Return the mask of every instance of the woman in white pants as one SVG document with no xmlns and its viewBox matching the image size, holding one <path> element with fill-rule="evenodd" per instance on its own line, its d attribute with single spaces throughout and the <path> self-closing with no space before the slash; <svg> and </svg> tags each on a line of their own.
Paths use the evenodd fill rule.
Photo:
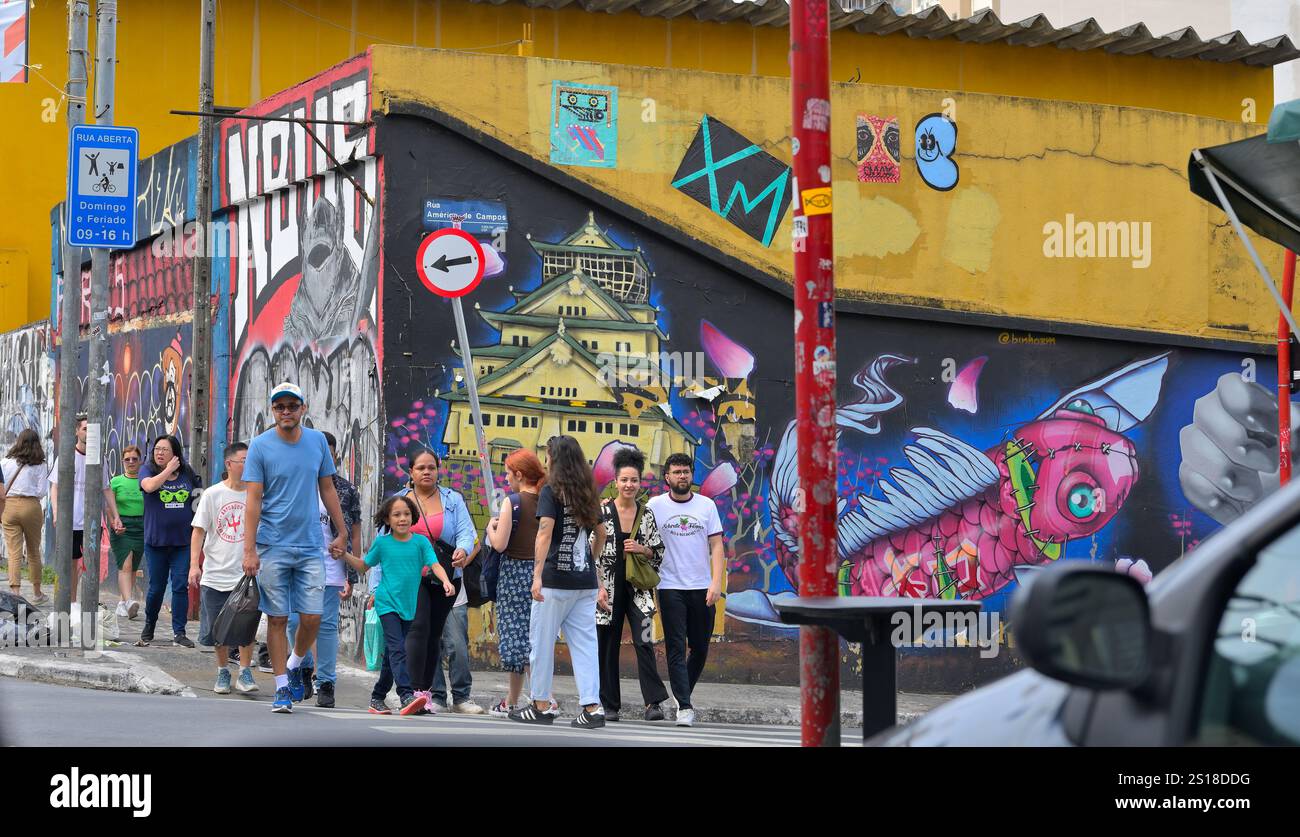
<svg viewBox="0 0 1300 837">
<path fill-rule="evenodd" d="M 531 703 L 509 714 L 511 719 L 523 723 L 550 725 L 555 717 L 549 713 L 556 638 L 561 628 L 569 649 L 582 710 L 572 723 L 575 728 L 600 728 L 606 724 L 599 698 L 599 669 L 595 615 L 597 606 L 607 607 L 605 591 L 598 584 L 594 556 L 604 549 L 605 531 L 599 524 L 599 499 L 592 472 L 577 441 L 570 436 L 557 436 L 548 441 L 548 481 L 539 494 L 537 506 L 538 531 L 536 539 L 530 623 Z"/>
</svg>

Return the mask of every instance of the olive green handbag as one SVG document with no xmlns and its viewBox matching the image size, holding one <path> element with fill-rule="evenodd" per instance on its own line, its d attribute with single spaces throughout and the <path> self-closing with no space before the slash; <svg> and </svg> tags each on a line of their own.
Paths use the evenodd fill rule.
<svg viewBox="0 0 1300 837">
<path fill-rule="evenodd" d="M 660 582 L 660 576 L 653 567 L 648 557 L 637 553 L 625 551 L 625 573 L 628 584 L 639 590 L 655 590 Z M 633 537 L 640 531 L 640 524 L 646 509 L 644 503 L 639 503 L 637 513 L 632 526 L 632 532 L 627 534 Z M 616 508 L 611 508 L 612 515 L 618 513 Z"/>
</svg>

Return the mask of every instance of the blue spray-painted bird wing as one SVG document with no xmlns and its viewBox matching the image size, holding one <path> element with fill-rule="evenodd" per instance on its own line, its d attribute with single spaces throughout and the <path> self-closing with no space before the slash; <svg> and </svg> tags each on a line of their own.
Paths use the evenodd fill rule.
<svg viewBox="0 0 1300 837">
<path fill-rule="evenodd" d="M 929 428 L 913 428 L 917 442 L 904 447 L 904 453 L 913 468 L 892 468 L 889 473 L 894 483 L 881 479 L 879 486 L 883 499 L 858 495 L 859 508 L 842 516 L 839 521 L 839 549 L 841 557 L 848 557 L 878 538 L 925 522 L 996 485 L 1001 478 L 997 467 L 982 451 L 948 434 Z"/>
</svg>

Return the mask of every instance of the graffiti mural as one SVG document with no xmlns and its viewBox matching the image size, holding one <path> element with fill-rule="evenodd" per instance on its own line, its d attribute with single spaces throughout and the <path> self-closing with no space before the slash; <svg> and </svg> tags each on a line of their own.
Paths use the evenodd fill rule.
<svg viewBox="0 0 1300 837">
<path fill-rule="evenodd" d="M 552 88 L 552 108 L 550 161 L 555 164 L 613 168 L 617 165 L 618 92 L 616 87 L 600 86 L 554 81 Z"/>
<path fill-rule="evenodd" d="M 897 183 L 900 179 L 900 132 L 897 117 L 881 117 L 859 113 L 856 118 L 857 174 L 859 182 L 882 183 Z"/>
<path fill-rule="evenodd" d="M 540 176 L 499 162 L 471 142 L 425 131 L 414 121 L 386 129 L 385 142 L 413 153 L 389 155 L 389 203 L 395 216 L 419 217 L 428 197 L 418 174 L 437 159 L 449 175 L 440 188 L 469 200 L 502 200 L 510 217 L 504 273 L 484 280 L 467 299 L 466 323 L 497 487 L 504 486 L 498 463 L 515 449 L 543 450 L 548 437 L 564 432 L 578 439 L 607 491 L 616 450 L 634 444 L 648 455 L 647 493 L 663 491 L 659 473 L 668 454 L 680 450 L 694 456 L 696 490 L 717 504 L 727 547 L 727 592 L 715 624 L 717 674 L 747 681 L 792 678 L 787 644 L 797 633 L 781 623 L 774 604 L 800 591 L 799 486 L 792 428 L 795 400 L 790 301 L 611 211 L 599 210 Z M 1214 531 L 1218 524 L 1186 498 L 1179 483 L 1179 433 L 1217 378 L 1244 369 L 1270 381 L 1270 360 L 1239 354 L 876 316 L 842 310 L 818 312 L 840 328 L 837 440 L 840 593 L 976 599 L 991 613 L 1004 614 L 1010 595 L 1038 568 L 1069 559 L 1105 563 L 1141 578 L 1160 572 Z M 416 442 L 445 453 L 443 483 L 473 498 L 479 494 L 476 441 L 448 303 L 392 284 L 386 293 L 385 490 L 405 481 L 406 451 Z M 471 627 L 478 659 L 492 661 L 491 612 Z M 396 264 L 413 261 L 417 237 L 390 235 L 385 243 Z"/>
<path fill-rule="evenodd" d="M 151 443 L 161 435 L 172 434 L 185 441 L 189 432 L 189 393 L 192 368 L 191 349 L 191 328 L 188 324 L 169 326 L 109 334 L 107 347 L 109 374 L 105 390 L 105 467 L 110 474 L 122 474 L 121 452 L 127 445 L 136 445 L 147 451 Z M 79 384 L 82 404 L 87 385 L 86 364 L 88 360 L 88 348 L 83 344 L 79 357 Z"/>
<path fill-rule="evenodd" d="M 791 184 L 789 167 L 737 132 L 716 119 L 706 115 L 701 120 L 699 130 L 687 149 L 671 185 L 705 206 L 766 246 L 770 243 L 789 203 Z"/>
<path fill-rule="evenodd" d="M 218 200 L 227 211 L 232 362 L 230 439 L 246 440 L 270 426 L 269 389 L 286 378 L 302 386 L 308 405 L 307 424 L 338 436 L 345 475 L 360 488 L 364 508 L 374 508 L 381 469 L 379 423 L 379 311 L 381 166 L 374 152 L 373 128 L 340 124 L 316 125 L 313 131 L 326 148 L 322 149 L 298 123 L 244 121 L 236 117 L 225 120 L 219 130 Z M 365 56 L 349 61 L 249 109 L 251 114 L 328 120 L 337 123 L 364 123 L 369 117 L 369 61 Z"/>
<path fill-rule="evenodd" d="M 22 431 L 28 428 L 37 431 L 49 447 L 53 427 L 55 394 L 54 383 L 54 365 L 49 356 L 49 333 L 45 323 L 38 323 L 0 335 L 0 454 L 8 450 Z"/>
<path fill-rule="evenodd" d="M 917 168 L 924 182 L 934 190 L 947 191 L 955 187 L 959 179 L 959 167 L 951 158 L 956 149 L 957 135 L 957 124 L 943 115 L 935 113 L 923 117 L 918 123 L 915 130 L 915 160 Z"/>
<path fill-rule="evenodd" d="M 190 138 L 163 149 L 139 162 L 137 175 L 136 234 L 139 239 L 146 239 L 157 235 L 167 228 L 179 227 L 187 220 L 195 217 L 195 199 L 197 156 L 195 152 L 197 139 Z"/>
</svg>

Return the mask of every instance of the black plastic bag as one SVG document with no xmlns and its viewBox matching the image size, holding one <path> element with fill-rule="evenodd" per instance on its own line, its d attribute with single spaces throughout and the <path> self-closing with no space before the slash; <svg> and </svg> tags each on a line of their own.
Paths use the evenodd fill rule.
<svg viewBox="0 0 1300 837">
<path fill-rule="evenodd" d="M 239 581 L 216 618 L 213 627 L 212 633 L 216 646 L 242 646 L 251 644 L 255 640 L 261 613 L 259 608 L 260 598 L 255 577 L 244 575 Z"/>
</svg>

